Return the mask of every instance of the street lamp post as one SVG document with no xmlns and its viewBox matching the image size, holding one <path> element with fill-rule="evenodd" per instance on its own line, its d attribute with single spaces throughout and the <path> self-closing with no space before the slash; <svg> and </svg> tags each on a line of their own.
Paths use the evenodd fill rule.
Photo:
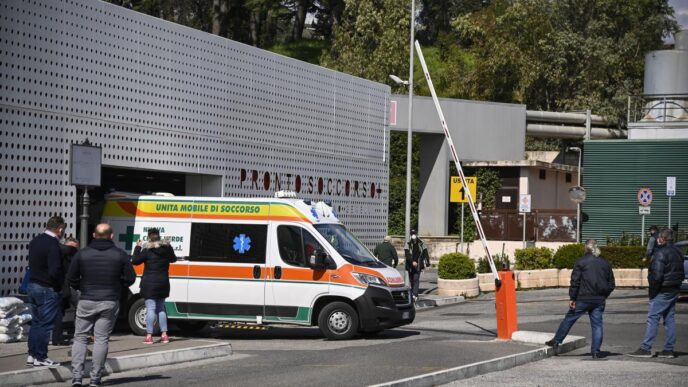
<svg viewBox="0 0 688 387">
<path fill-rule="evenodd" d="M 581 186 L 581 163 L 582 153 L 581 148 L 577 147 L 571 147 L 567 149 L 578 153 L 577 185 L 580 189 Z M 580 230 L 581 218 L 580 220 L 581 214 L 581 201 L 577 201 L 577 215 L 576 242 L 580 244 Z"/>
<path fill-rule="evenodd" d="M 410 237 L 411 221 L 411 196 L 412 174 L 412 144 L 413 110 L 413 88 L 414 60 L 415 4 L 415 0 L 411 0 L 410 31 L 409 75 L 408 80 L 403 80 L 395 75 L 388 75 L 397 84 L 407 86 L 409 91 L 407 145 L 406 178 L 405 213 L 405 241 L 408 241 Z"/>
</svg>

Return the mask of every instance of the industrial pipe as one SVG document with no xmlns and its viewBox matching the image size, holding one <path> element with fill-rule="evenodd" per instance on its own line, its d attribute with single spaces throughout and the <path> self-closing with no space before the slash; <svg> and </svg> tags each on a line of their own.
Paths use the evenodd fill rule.
<svg viewBox="0 0 688 387">
<path fill-rule="evenodd" d="M 527 122 L 531 122 L 560 123 L 585 124 L 586 120 L 586 113 L 571 113 L 543 111 L 536 111 L 526 110 L 526 118 Z M 608 120 L 601 116 L 597 115 L 591 115 L 591 124 L 601 126 L 609 126 L 611 125 Z"/>
<path fill-rule="evenodd" d="M 586 132 L 585 127 L 557 125 L 539 124 L 528 123 L 526 126 L 526 134 L 531 136 L 538 137 L 574 138 L 578 139 L 585 138 Z M 592 127 L 591 130 L 590 137 L 596 139 L 611 139 L 626 138 L 628 133 L 624 130 L 607 128 Z"/>
</svg>

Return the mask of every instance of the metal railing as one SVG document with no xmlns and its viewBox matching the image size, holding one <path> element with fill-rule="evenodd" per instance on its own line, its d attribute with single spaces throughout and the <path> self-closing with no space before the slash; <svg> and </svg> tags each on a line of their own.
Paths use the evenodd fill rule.
<svg viewBox="0 0 688 387">
<path fill-rule="evenodd" d="M 628 110 L 627 117 L 628 123 L 641 123 L 645 122 L 655 124 L 659 123 L 663 125 L 675 122 L 684 122 L 688 121 L 688 94 L 663 94 L 659 95 L 628 96 Z"/>
</svg>

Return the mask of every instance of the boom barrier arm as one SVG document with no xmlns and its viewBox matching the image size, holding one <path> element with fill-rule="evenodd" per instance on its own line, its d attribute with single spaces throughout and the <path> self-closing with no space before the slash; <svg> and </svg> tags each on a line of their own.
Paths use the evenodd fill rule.
<svg viewBox="0 0 688 387">
<path fill-rule="evenodd" d="M 494 277 L 496 288 L 500 287 L 501 281 L 487 244 L 486 238 L 476 209 L 474 201 L 471 195 L 470 190 L 466 189 L 467 185 L 465 176 L 456 150 L 447 125 L 426 64 L 424 58 L 419 42 L 416 39 L 415 45 L 423 71 L 425 77 L 427 81 L 437 112 L 454 162 L 466 194 L 468 198 L 468 201 L 477 230 L 488 259 L 491 271 Z"/>
</svg>

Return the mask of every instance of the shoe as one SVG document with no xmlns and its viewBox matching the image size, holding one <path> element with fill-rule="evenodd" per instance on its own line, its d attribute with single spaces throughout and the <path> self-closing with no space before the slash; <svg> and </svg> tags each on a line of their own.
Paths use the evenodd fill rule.
<svg viewBox="0 0 688 387">
<path fill-rule="evenodd" d="M 559 347 L 559 343 L 553 339 L 549 340 L 550 341 L 545 342 L 545 345 L 552 347 L 555 356 L 558 355 Z"/>
<path fill-rule="evenodd" d="M 169 336 L 165 334 L 161 336 L 161 343 L 165 343 L 165 344 L 170 342 Z"/>
<path fill-rule="evenodd" d="M 657 351 L 656 356 L 660 358 L 675 358 L 676 356 L 674 352 L 672 351 L 662 350 L 664 351 L 658 352 Z"/>
<path fill-rule="evenodd" d="M 143 343 L 148 345 L 153 344 L 153 340 L 152 336 L 148 336 L 144 339 Z"/>
<path fill-rule="evenodd" d="M 642 358 L 649 358 L 653 357 L 652 352 L 650 351 L 639 349 L 634 352 L 626 354 L 631 357 Z"/>
<path fill-rule="evenodd" d="M 73 379 L 72 382 L 72 387 L 82 387 L 82 380 L 80 379 Z"/>
<path fill-rule="evenodd" d="M 29 355 L 28 354 L 26 362 L 26 366 L 33 366 L 34 360 L 33 356 Z"/>
<path fill-rule="evenodd" d="M 602 352 L 595 352 L 593 353 L 592 354 L 592 359 L 594 359 L 595 360 L 604 358 L 604 356 L 600 353 Z"/>
<path fill-rule="evenodd" d="M 45 359 L 40 361 L 36 359 L 34 359 L 33 366 L 36 367 L 44 367 L 42 366 L 54 367 L 59 365 L 59 363 L 53 361 L 48 358 Z"/>
<path fill-rule="evenodd" d="M 102 383 L 100 379 L 91 379 L 89 385 L 89 387 L 97 387 L 102 386 Z"/>
</svg>

